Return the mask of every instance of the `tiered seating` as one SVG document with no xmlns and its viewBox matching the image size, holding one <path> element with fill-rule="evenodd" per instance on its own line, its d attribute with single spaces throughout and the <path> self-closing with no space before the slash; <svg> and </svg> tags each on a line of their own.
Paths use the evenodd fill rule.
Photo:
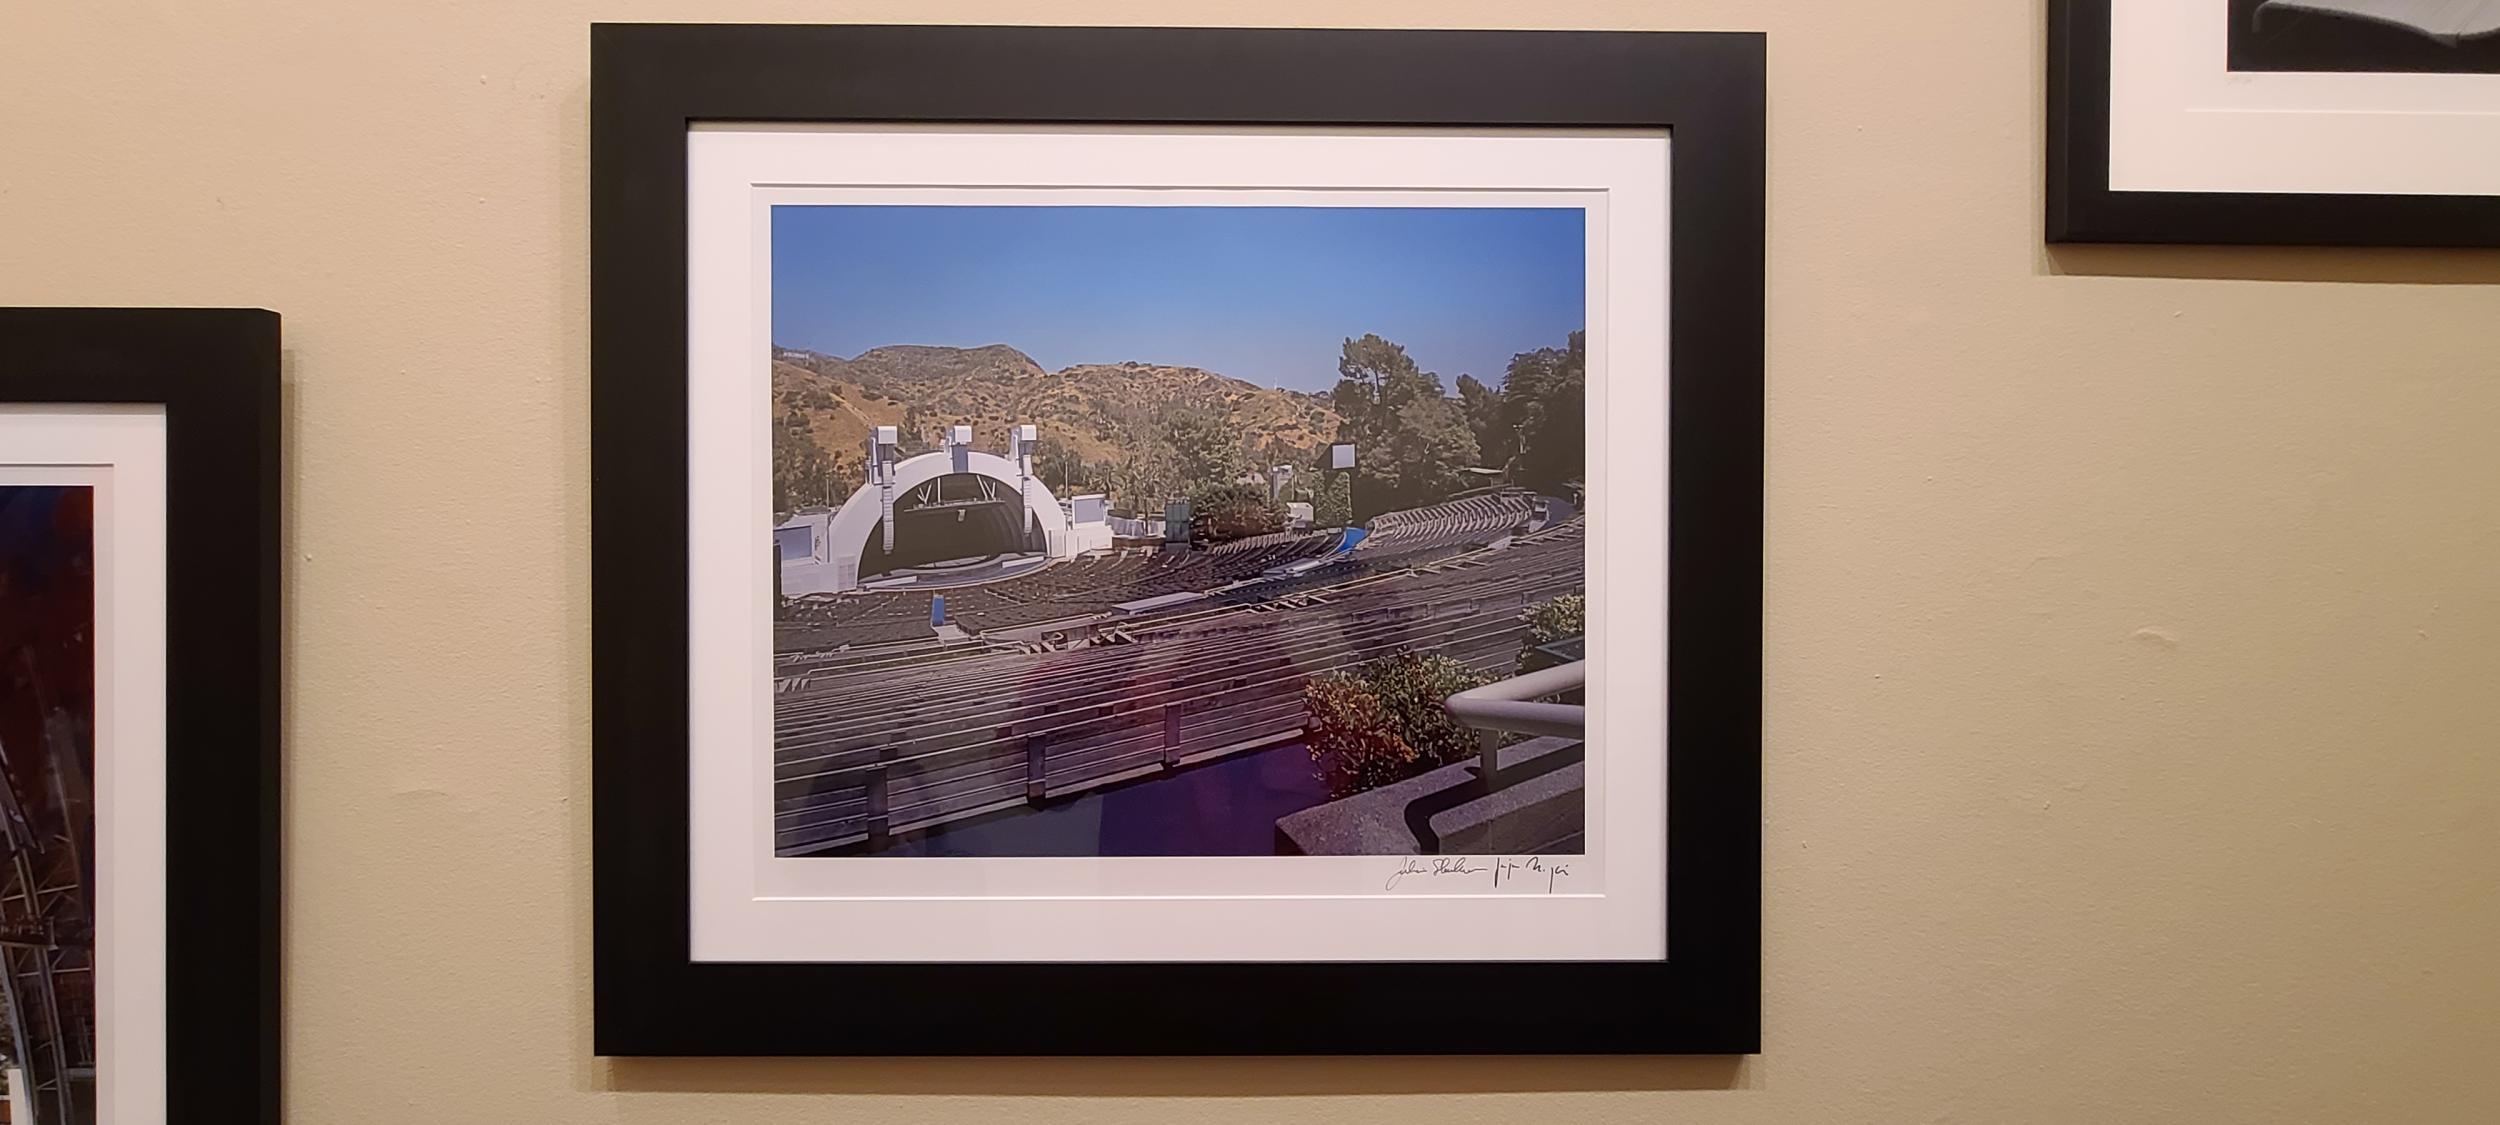
<svg viewBox="0 0 2500 1125">
<path fill-rule="evenodd" d="M 935 591 L 946 599 L 949 620 L 976 633 L 1108 612 L 1120 603 L 1174 593 L 1211 589 L 1248 578 L 1293 561 L 1323 554 L 1337 542 L 1337 533 L 1286 532 L 1229 543 L 1209 551 L 1171 552 L 1137 549 L 1069 561 L 1011 578 Z M 776 646 L 781 649 L 881 643 L 928 637 L 931 591 L 870 591 L 838 596 L 812 596 L 797 601 Z"/>
<path fill-rule="evenodd" d="M 897 642 L 931 637 L 929 593 L 906 594 L 899 593 L 852 595 L 813 595 L 793 600 L 776 631 L 776 649 L 782 651 Z"/>
<path fill-rule="evenodd" d="M 1289 545 L 1306 545 L 1323 546 L 1336 537 L 1336 533 L 1325 531 L 1318 532 L 1287 530 L 1239 539 L 1215 545 L 1207 552 L 1219 557 Z"/>
<path fill-rule="evenodd" d="M 1297 560 L 1318 556 L 1334 548 L 1342 538 L 1342 531 L 1283 532 L 1249 538 L 1219 545 L 1206 552 L 1214 559 L 1217 572 L 1228 581 L 1246 578 Z"/>
<path fill-rule="evenodd" d="M 1186 592 L 1215 591 L 1233 584 L 1259 580 L 1270 571 L 1298 561 L 1325 556 L 1339 541 L 1339 533 L 1286 531 L 1234 541 L 1206 551 L 1165 552 L 1141 547 L 1062 563 L 1015 577 L 943 590 L 950 621 L 971 632 L 986 632 L 1106 613 L 1122 603 Z M 1334 561 L 1307 574 L 1262 581 L 1256 595 L 1246 592 L 1231 601 L 1353 577 L 1378 569 L 1418 565 L 1515 534 L 1533 520 L 1535 497 L 1522 491 L 1485 494 L 1377 517 L 1350 560 Z M 874 591 L 797 599 L 776 638 L 779 651 L 929 640 L 930 591 Z"/>
<path fill-rule="evenodd" d="M 1525 492 L 1501 492 L 1468 497 L 1418 509 L 1384 514 L 1371 521 L 1369 535 L 1356 549 L 1357 554 L 1406 554 L 1489 542 L 1526 529 L 1535 517 L 1535 496 Z"/>
<path fill-rule="evenodd" d="M 817 661 L 796 654 L 776 706 L 775 791 L 777 849 L 789 855 L 842 846 L 864 838 L 871 778 L 882 778 L 891 830 L 902 831 L 1025 800 L 1030 753 L 1039 747 L 1048 786 L 1061 791 L 1159 767 L 1171 756 L 1185 758 L 1294 732 L 1302 722 L 1301 688 L 1309 677 L 1401 650 L 1441 652 L 1488 672 L 1505 670 L 1516 656 L 1525 605 L 1582 588 L 1584 569 L 1582 525 L 1575 521 L 1519 540 L 1510 550 L 1462 555 L 1420 570 L 1349 558 L 1297 579 L 1293 590 L 1262 582 L 1246 600 L 1140 622 L 1121 631 L 1129 642 L 1054 652 L 1003 651 L 979 645 L 929 646 Z M 1203 555 L 1112 558 L 1065 564 L 1028 580 L 1082 581 L 1090 561 L 1095 578 L 1118 576 L 1135 588 L 1184 574 L 1204 577 L 1211 570 Z M 1254 556 L 1265 546 L 1227 553 Z"/>
</svg>

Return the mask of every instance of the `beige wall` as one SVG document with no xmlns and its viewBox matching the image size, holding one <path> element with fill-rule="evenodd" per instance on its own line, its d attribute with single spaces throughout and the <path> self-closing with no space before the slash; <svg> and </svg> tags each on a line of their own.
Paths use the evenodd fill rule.
<svg viewBox="0 0 2500 1125">
<path fill-rule="evenodd" d="M 1577 3 L 693 3 L 20 0 L 0 9 L 0 303 L 261 304 L 286 314 L 289 535 L 288 1092 L 294 1122 L 675 1122 L 2484 1121 L 2500 1118 L 2500 689 L 2500 255 L 2040 248 L 2040 4 L 2008 0 Z M 589 1057 L 586 24 L 594 18 L 1407 24 L 1768 29 L 1772 36 L 1765 913 L 1766 1053 L 1753 1061 L 1085 1061 L 606 1063 Z"/>
</svg>

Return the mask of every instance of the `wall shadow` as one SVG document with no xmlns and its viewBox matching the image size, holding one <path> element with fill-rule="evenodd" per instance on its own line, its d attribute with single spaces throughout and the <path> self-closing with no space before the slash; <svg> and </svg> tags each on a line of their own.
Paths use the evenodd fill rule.
<svg viewBox="0 0 2500 1125">
<path fill-rule="evenodd" d="M 595 935 L 592 884 L 592 712 L 588 670 L 593 666 L 591 587 L 590 444 L 590 160 L 590 90 L 586 73 L 561 91 L 560 135 L 570 140 L 555 146 L 552 171 L 561 189 L 557 192 L 560 269 L 556 275 L 557 351 L 572 380 L 556 415 L 555 439 L 571 460 L 566 477 L 564 542 L 574 545 L 563 558 L 567 594 L 563 667 L 575 670 L 575 687 L 562 693 L 566 710 L 563 727 L 570 735 L 565 755 L 566 827 L 573 847 L 565 915 L 570 921 L 569 946 L 575 986 L 571 991 L 573 1044 L 569 1057 L 574 1088 L 598 1088 L 607 1082 L 605 1062 L 593 1054 L 595 1039 L 592 972 Z"/>
<path fill-rule="evenodd" d="M 1485 1057 L 1349 1056 L 1342 1057 L 1076 1058 L 623 1058 L 598 1060 L 605 1071 L 602 1089 L 633 1092 L 849 1095 L 950 1095 L 1050 1097 L 1272 1097 L 1549 1092 L 1726 1090 L 1753 1086 L 1753 1060 L 1736 1056 L 1489 1056 Z"/>
<path fill-rule="evenodd" d="M 2039 272 L 2046 275 L 2255 281 L 2436 285 L 2500 285 L 2500 251 L 2485 249 L 2410 249 L 2386 248 L 2158 246 L 2069 244 L 2044 246 Z"/>
</svg>

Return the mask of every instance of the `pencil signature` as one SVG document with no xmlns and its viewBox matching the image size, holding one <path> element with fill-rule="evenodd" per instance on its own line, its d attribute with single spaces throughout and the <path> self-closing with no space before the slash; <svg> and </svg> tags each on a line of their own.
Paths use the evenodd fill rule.
<svg viewBox="0 0 2500 1125">
<path fill-rule="evenodd" d="M 1403 857 L 1384 885 L 1383 890 L 1393 890 L 1410 877 L 1420 877 L 1431 882 L 1462 881 L 1472 878 L 1487 879 L 1493 889 L 1516 889 L 1524 881 L 1532 891 L 1541 880 L 1544 893 L 1552 893 L 1571 872 L 1570 861 L 1540 856 L 1498 857 L 1488 863 L 1469 857 Z"/>
</svg>

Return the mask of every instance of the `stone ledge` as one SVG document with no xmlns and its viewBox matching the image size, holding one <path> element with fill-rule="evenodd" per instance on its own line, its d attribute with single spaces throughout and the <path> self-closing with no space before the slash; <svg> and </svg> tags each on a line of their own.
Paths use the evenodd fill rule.
<svg viewBox="0 0 2500 1125">
<path fill-rule="evenodd" d="M 1582 848 L 1585 817 L 1584 742 L 1547 736 L 1500 749 L 1494 788 L 1487 792 L 1475 762 L 1459 763 L 1281 818 L 1276 825 L 1277 854 L 1332 855 L 1504 854 L 1573 852 Z"/>
</svg>

